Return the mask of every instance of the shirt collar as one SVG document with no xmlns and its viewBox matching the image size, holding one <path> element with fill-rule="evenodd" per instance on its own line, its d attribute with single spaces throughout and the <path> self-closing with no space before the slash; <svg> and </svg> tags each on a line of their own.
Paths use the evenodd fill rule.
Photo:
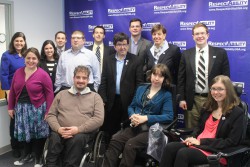
<svg viewBox="0 0 250 167">
<path fill-rule="evenodd" d="M 73 85 L 68 91 L 72 94 L 75 95 L 77 95 L 78 92 L 77 91 Z M 91 92 L 90 88 L 88 87 L 87 87 L 82 91 L 81 90 L 80 95 L 86 94 Z"/>
<path fill-rule="evenodd" d="M 204 52 L 205 53 L 209 52 L 208 51 L 208 45 L 204 46 L 206 47 L 200 48 L 199 49 L 196 45 L 196 53 L 200 53 L 198 52 L 202 49 Z"/>
</svg>

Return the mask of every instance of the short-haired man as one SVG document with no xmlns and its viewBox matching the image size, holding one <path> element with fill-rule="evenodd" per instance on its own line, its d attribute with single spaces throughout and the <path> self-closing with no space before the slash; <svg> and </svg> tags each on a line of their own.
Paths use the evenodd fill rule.
<svg viewBox="0 0 250 167">
<path fill-rule="evenodd" d="M 102 73 L 103 63 L 104 59 L 112 53 L 114 52 L 114 49 L 104 44 L 103 40 L 104 40 L 106 32 L 104 27 L 102 26 L 96 26 L 93 31 L 94 44 L 88 47 L 87 48 L 93 51 L 96 55 L 100 65 L 100 69 Z"/>
<path fill-rule="evenodd" d="M 198 125 L 198 121 L 200 116 L 200 111 L 202 106 L 207 99 L 207 95 L 209 90 L 209 85 L 214 77 L 218 75 L 223 75 L 230 76 L 230 70 L 228 58 L 226 51 L 224 49 L 215 47 L 209 46 L 207 42 L 209 35 L 208 29 L 206 25 L 202 23 L 198 23 L 193 27 L 192 32 L 193 39 L 196 44 L 196 46 L 183 52 L 182 55 L 179 67 L 177 92 L 180 94 L 180 100 L 179 106 L 184 110 L 185 118 L 185 124 L 187 128 L 192 128 Z"/>
<path fill-rule="evenodd" d="M 100 83 L 100 72 L 99 63 L 94 53 L 88 49 L 87 50 L 84 46 L 85 40 L 84 33 L 81 31 L 77 30 L 72 33 L 71 38 L 71 44 L 72 48 L 67 50 L 68 51 L 63 52 L 59 59 L 57 68 L 55 84 L 56 88 L 56 92 L 60 90 L 69 89 L 73 84 L 73 72 L 76 66 L 80 65 L 84 65 L 88 67 L 90 70 L 89 80 L 88 87 L 93 91 L 97 91 Z"/>
<path fill-rule="evenodd" d="M 66 34 L 66 33 L 62 31 L 58 31 L 55 35 L 55 39 L 57 51 L 58 55 L 61 56 L 62 52 L 63 52 L 67 49 L 66 48 L 65 46 L 67 41 Z"/>
<path fill-rule="evenodd" d="M 143 81 L 142 62 L 138 61 L 138 57 L 128 52 L 129 39 L 127 35 L 123 33 L 118 33 L 114 35 L 113 43 L 116 53 L 107 57 L 104 62 L 102 76 L 101 80 L 102 80 L 99 90 L 99 94 L 100 94 L 105 104 L 105 118 L 103 130 L 108 132 L 111 136 L 112 135 L 117 132 L 120 128 L 120 123 L 123 121 L 128 119 L 127 109 L 131 102 L 138 84 L 142 83 Z"/>
<path fill-rule="evenodd" d="M 136 55 L 140 57 L 143 57 L 145 54 L 146 49 L 150 47 L 152 45 L 150 41 L 146 39 L 141 36 L 142 28 L 142 21 L 140 19 L 136 18 L 132 19 L 131 18 L 129 25 L 129 30 L 131 34 L 131 36 L 129 40 L 129 48 L 128 52 L 129 52 Z"/>
<path fill-rule="evenodd" d="M 73 77 L 74 85 L 68 90 L 64 90 L 58 93 L 53 102 L 50 109 L 46 119 L 50 126 L 52 130 L 49 140 L 48 153 L 46 159 L 46 167 L 56 166 L 58 159 L 62 152 L 64 157 L 62 158 L 63 162 L 63 166 L 69 166 L 76 167 L 80 165 L 81 158 L 83 154 L 83 149 L 88 142 L 92 140 L 99 127 L 102 125 L 104 118 L 104 111 L 103 102 L 100 96 L 96 93 L 91 91 L 87 86 L 89 79 L 90 71 L 88 67 L 80 65 L 75 68 Z"/>
</svg>

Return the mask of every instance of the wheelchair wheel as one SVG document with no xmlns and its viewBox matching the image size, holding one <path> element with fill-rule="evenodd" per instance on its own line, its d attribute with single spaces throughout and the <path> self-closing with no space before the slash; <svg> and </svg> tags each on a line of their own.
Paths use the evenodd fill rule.
<svg viewBox="0 0 250 167">
<path fill-rule="evenodd" d="M 88 153 L 85 153 L 82 159 L 79 167 L 94 167 L 94 164 L 92 160 L 92 155 L 91 154 L 93 153 L 89 152 L 86 152 Z"/>
<path fill-rule="evenodd" d="M 94 152 L 93 155 L 94 153 L 93 157 L 95 162 L 97 158 L 101 158 L 103 157 L 106 150 L 105 134 L 103 131 L 100 131 L 97 135 L 95 142 L 94 148 Z"/>
<path fill-rule="evenodd" d="M 48 137 L 44 145 L 42 157 L 43 164 L 46 164 L 46 157 L 48 152 L 48 148 L 49 140 Z"/>
</svg>

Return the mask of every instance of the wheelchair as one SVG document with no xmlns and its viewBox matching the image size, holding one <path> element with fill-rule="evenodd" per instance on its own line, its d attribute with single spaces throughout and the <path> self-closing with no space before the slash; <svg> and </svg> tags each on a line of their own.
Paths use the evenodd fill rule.
<svg viewBox="0 0 250 167">
<path fill-rule="evenodd" d="M 101 131 L 98 131 L 96 135 L 94 140 L 93 140 L 86 144 L 87 145 L 83 148 L 84 152 L 82 159 L 80 163 L 79 167 L 85 167 L 94 166 L 96 160 L 104 155 L 106 149 L 105 136 L 105 132 Z M 43 164 L 47 163 L 46 162 L 46 158 L 48 151 L 48 149 L 49 139 L 47 139 L 44 146 L 42 160 L 43 158 Z M 63 167 L 62 161 L 62 157 L 59 157 L 58 166 Z"/>
</svg>

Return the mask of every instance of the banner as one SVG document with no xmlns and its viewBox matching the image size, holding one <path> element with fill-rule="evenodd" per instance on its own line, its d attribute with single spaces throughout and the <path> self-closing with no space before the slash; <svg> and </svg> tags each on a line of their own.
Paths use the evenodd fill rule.
<svg viewBox="0 0 250 167">
<path fill-rule="evenodd" d="M 229 57 L 231 76 L 232 81 L 243 83 L 246 95 L 242 95 L 242 99 L 250 104 L 249 98 L 250 92 L 250 75 L 250 51 L 250 16 L 248 0 L 167 0 L 107 0 L 65 0 L 65 29 L 68 39 L 74 30 L 81 30 L 85 33 L 86 41 L 86 45 L 93 45 L 93 39 L 92 35 L 93 29 L 96 25 L 103 25 L 106 30 L 105 44 L 112 46 L 114 33 L 123 32 L 129 35 L 129 20 L 133 18 L 140 18 L 143 22 L 143 29 L 142 36 L 152 41 L 150 31 L 153 25 L 157 23 L 163 24 L 167 30 L 167 41 L 180 47 L 182 51 L 195 46 L 195 44 L 192 38 L 192 27 L 199 22 L 205 23 L 209 29 L 210 36 L 208 40 L 209 45 L 220 47 L 226 49 Z M 70 42 L 68 42 L 66 46 L 70 47 Z"/>
</svg>

